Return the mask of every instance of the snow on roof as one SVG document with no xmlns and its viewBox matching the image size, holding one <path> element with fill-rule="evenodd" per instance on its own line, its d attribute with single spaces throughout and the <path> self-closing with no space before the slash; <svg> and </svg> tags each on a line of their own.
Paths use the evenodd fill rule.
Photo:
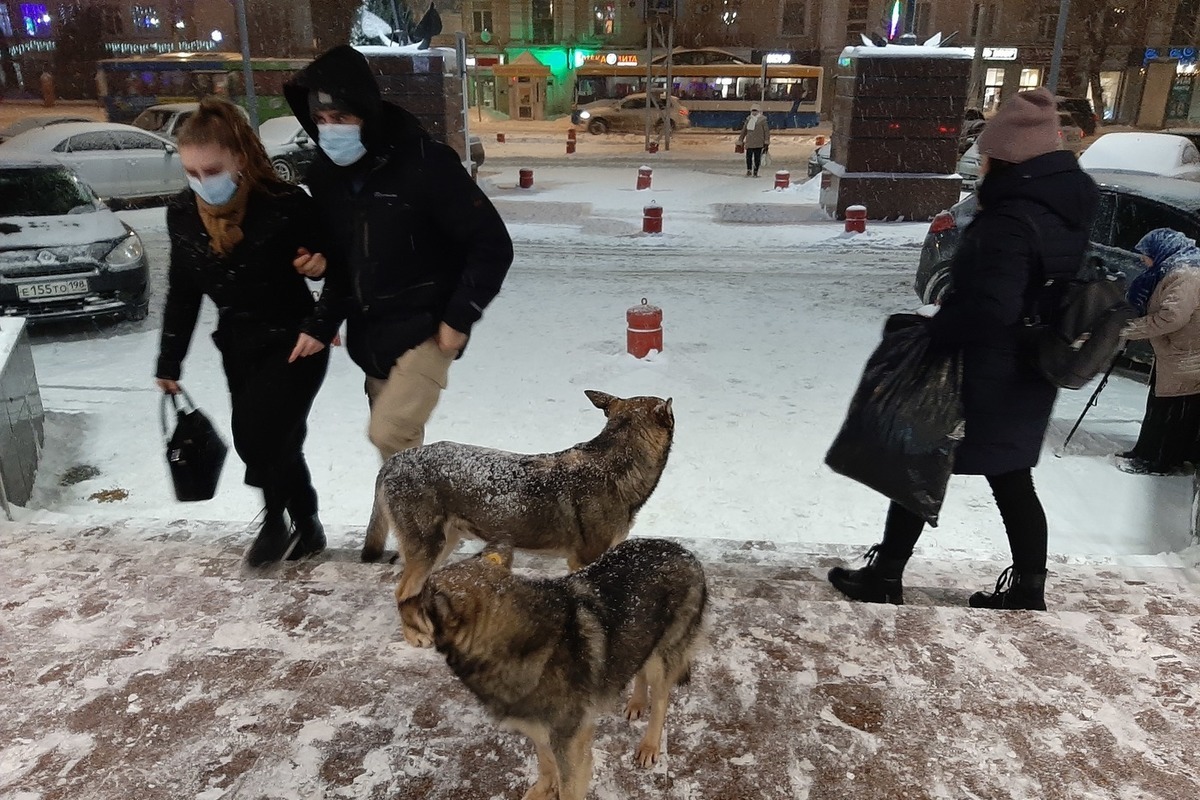
<svg viewBox="0 0 1200 800">
<path fill-rule="evenodd" d="M 415 44 L 403 46 L 363 45 L 355 45 L 354 49 L 366 56 L 390 56 L 394 57 L 435 56 L 443 58 L 448 66 L 457 67 L 456 53 L 452 48 L 434 47 L 422 50 Z"/>
<path fill-rule="evenodd" d="M 941 47 L 918 45 L 907 46 L 903 45 L 890 45 L 883 47 L 859 45 L 861 46 L 847 46 L 841 53 L 840 58 L 889 58 L 893 57 L 924 58 L 973 59 L 973 49 L 958 47 Z"/>
<path fill-rule="evenodd" d="M 1103 169 L 1126 170 L 1150 173 L 1161 173 L 1181 166 L 1183 148 L 1190 144 L 1189 140 L 1181 136 L 1159 133 L 1125 132 L 1116 132 L 1102 135 L 1079 156 L 1080 165 L 1086 169 Z"/>
</svg>

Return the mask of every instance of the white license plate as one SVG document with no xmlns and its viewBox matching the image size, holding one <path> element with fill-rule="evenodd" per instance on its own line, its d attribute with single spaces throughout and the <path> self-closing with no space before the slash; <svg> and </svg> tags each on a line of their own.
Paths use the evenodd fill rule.
<svg viewBox="0 0 1200 800">
<path fill-rule="evenodd" d="M 89 285 L 87 279 L 69 279 L 71 280 L 52 281 L 23 284 L 18 285 L 17 290 L 19 299 L 40 299 L 71 296 L 89 293 Z"/>
</svg>

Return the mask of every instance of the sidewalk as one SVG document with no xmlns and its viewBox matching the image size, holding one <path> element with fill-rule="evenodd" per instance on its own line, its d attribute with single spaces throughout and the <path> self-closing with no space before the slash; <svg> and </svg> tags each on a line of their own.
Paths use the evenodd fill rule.
<svg viewBox="0 0 1200 800">
<path fill-rule="evenodd" d="M 643 723 L 627 724 L 614 709 L 598 725 L 592 798 L 757 799 L 1005 798 L 1175 800 L 1199 796 L 1200 636 L 1196 570 L 1055 564 L 1046 614 L 976 611 L 964 607 L 969 590 L 990 586 L 1003 564 L 915 561 L 906 579 L 909 605 L 899 608 L 841 603 L 821 576 L 844 550 L 812 547 L 805 552 L 751 543 L 689 542 L 707 566 L 712 601 L 711 638 L 690 685 L 675 692 L 667 723 L 666 756 L 654 770 L 641 771 L 630 762 Z M 435 652 L 412 650 L 400 637 L 391 593 L 398 567 L 359 564 L 348 550 L 262 574 L 246 574 L 238 561 L 249 537 L 233 526 L 219 530 L 221 545 L 204 544 L 179 523 L 97 527 L 0 524 L 0 670 L 9 686 L 0 715 L 0 798 L 99 798 L 394 798 L 398 800 L 517 800 L 534 775 L 533 749 L 524 738 L 496 730 Z M 522 557 L 517 562 L 537 574 L 562 574 L 561 563 Z"/>
</svg>

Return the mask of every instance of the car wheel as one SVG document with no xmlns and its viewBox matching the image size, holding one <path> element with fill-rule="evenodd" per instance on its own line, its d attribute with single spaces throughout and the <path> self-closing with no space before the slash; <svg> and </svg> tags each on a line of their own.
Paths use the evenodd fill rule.
<svg viewBox="0 0 1200 800">
<path fill-rule="evenodd" d="M 126 315 L 127 320 L 136 322 L 145 320 L 148 316 L 149 310 L 149 302 L 147 301 L 138 304 L 130 308 Z"/>
<path fill-rule="evenodd" d="M 937 273 L 931 278 L 927 292 L 927 300 L 928 304 L 941 305 L 950 286 L 950 274 L 948 268 Z"/>
<path fill-rule="evenodd" d="M 589 121 L 587 128 L 589 132 L 594 135 L 600 135 L 608 132 L 609 126 L 605 120 L 601 119 L 593 119 Z"/>
<path fill-rule="evenodd" d="M 292 184 L 296 183 L 299 177 L 297 171 L 290 161 L 281 157 L 277 157 L 271 161 L 272 166 L 277 176 L 283 181 Z"/>
</svg>

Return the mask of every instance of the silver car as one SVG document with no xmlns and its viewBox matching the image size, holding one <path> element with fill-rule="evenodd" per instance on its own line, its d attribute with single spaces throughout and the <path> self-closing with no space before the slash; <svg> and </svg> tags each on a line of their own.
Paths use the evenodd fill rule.
<svg viewBox="0 0 1200 800">
<path fill-rule="evenodd" d="M 22 133 L 0 144 L 0 154 L 24 153 L 54 158 L 71 167 L 102 199 L 126 201 L 161 197 L 179 192 L 188 185 L 175 145 L 166 139 L 131 126 L 114 123 L 64 123 Z"/>
<path fill-rule="evenodd" d="M 658 117 L 659 110 L 648 105 L 646 93 L 636 93 L 619 100 L 600 100 L 584 105 L 572 114 L 572 123 L 585 126 L 590 133 L 597 135 L 613 130 L 632 132 L 643 131 L 649 118 L 656 128 L 663 124 Z M 690 127 L 689 111 L 674 96 L 669 101 L 670 122 L 672 130 Z"/>
</svg>

